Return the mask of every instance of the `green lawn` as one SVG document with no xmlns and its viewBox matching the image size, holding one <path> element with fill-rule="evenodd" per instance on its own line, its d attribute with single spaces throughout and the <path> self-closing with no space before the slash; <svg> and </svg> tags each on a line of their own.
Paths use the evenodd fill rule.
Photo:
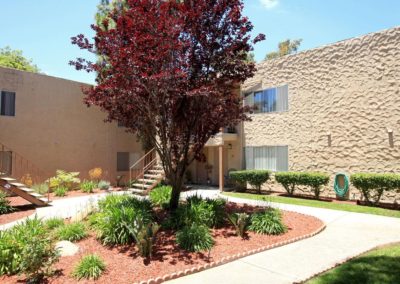
<svg viewBox="0 0 400 284">
<path fill-rule="evenodd" d="M 224 195 L 233 197 L 242 198 L 248 199 L 261 200 L 265 199 L 266 201 L 280 203 L 290 204 L 322 208 L 337 210 L 378 215 L 400 218 L 400 210 L 392 210 L 374 207 L 363 206 L 348 204 L 329 202 L 296 198 L 286 197 L 280 196 L 262 195 L 247 193 L 239 193 L 225 192 Z"/>
<path fill-rule="evenodd" d="M 400 283 L 400 244 L 397 244 L 374 250 L 351 260 L 329 271 L 306 282 L 308 284 L 357 284 L 361 283 L 364 284 L 389 284 Z"/>
</svg>

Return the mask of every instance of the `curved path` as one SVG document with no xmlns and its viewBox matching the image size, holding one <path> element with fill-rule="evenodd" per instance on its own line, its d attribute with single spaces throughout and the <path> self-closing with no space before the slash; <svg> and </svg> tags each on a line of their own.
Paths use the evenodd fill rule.
<svg viewBox="0 0 400 284">
<path fill-rule="evenodd" d="M 223 198 L 233 202 L 255 205 L 268 205 L 285 210 L 297 212 L 314 216 L 324 221 L 327 226 L 325 230 L 314 237 L 263 252 L 234 261 L 218 267 L 167 282 L 173 284 L 194 284 L 217 283 L 221 284 L 264 283 L 274 284 L 285 283 L 295 283 L 307 280 L 311 277 L 362 253 L 381 245 L 400 241 L 400 218 L 395 218 L 333 210 L 258 201 L 223 196 Z M 220 194 L 215 190 L 198 190 L 187 193 L 185 195 L 199 194 L 205 197 L 216 197 Z"/>
</svg>

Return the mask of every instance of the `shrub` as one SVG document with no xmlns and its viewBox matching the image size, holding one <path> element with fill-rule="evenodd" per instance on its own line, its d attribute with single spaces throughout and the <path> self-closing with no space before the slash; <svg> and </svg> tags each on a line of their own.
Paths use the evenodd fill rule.
<svg viewBox="0 0 400 284">
<path fill-rule="evenodd" d="M 64 220 L 62 218 L 58 218 L 54 217 L 56 218 L 52 218 L 45 221 L 44 224 L 45 228 L 49 230 L 53 230 L 60 227 L 64 225 Z"/>
<path fill-rule="evenodd" d="M 84 180 L 80 185 L 80 188 L 82 192 L 89 193 L 93 193 L 93 190 L 96 189 L 97 185 L 97 183 L 93 181 Z"/>
<path fill-rule="evenodd" d="M 49 191 L 49 185 L 46 183 L 42 183 L 40 184 L 36 184 L 32 186 L 32 189 L 36 192 L 42 195 L 48 193 Z"/>
<path fill-rule="evenodd" d="M 172 187 L 170 186 L 158 186 L 152 190 L 149 195 L 151 201 L 154 205 L 159 206 L 165 209 L 169 208 L 169 202 L 171 198 L 172 191 Z"/>
<path fill-rule="evenodd" d="M 235 228 L 236 232 L 237 235 L 243 238 L 245 237 L 246 231 L 249 221 L 249 215 L 245 213 L 235 213 L 228 215 L 228 217 L 229 220 Z"/>
<path fill-rule="evenodd" d="M 110 183 L 110 182 L 102 180 L 98 183 L 98 188 L 102 190 L 107 190 L 109 189 L 111 184 Z"/>
<path fill-rule="evenodd" d="M 275 178 L 278 183 L 282 184 L 282 185 L 290 196 L 293 195 L 297 185 L 301 185 L 310 187 L 313 191 L 316 198 L 318 199 L 322 191 L 321 188 L 329 182 L 329 175 L 323 173 L 315 172 L 280 172 L 275 174 Z"/>
<path fill-rule="evenodd" d="M 60 240 L 64 240 L 73 242 L 78 241 L 82 239 L 87 237 L 87 232 L 84 224 L 83 223 L 75 222 L 77 223 L 72 223 L 59 227 L 56 234 L 58 239 Z"/>
<path fill-rule="evenodd" d="M 260 193 L 262 184 L 263 184 L 269 180 L 271 172 L 266 170 L 245 170 L 241 171 L 233 171 L 229 173 L 231 179 L 235 180 L 234 181 L 240 185 L 246 185 L 246 183 L 248 183 L 257 190 L 258 193 Z"/>
<path fill-rule="evenodd" d="M 185 226 L 189 226 L 195 223 L 196 224 L 206 225 L 208 227 L 216 227 L 220 225 L 224 222 L 225 216 L 225 206 L 226 202 L 222 199 L 206 199 L 204 200 L 196 195 L 188 198 L 186 204 L 181 204 L 178 209 L 174 211 L 168 220 L 163 225 L 169 228 L 175 229 L 179 229 Z"/>
<path fill-rule="evenodd" d="M 66 187 L 60 186 L 59 187 L 58 186 L 54 192 L 55 196 L 60 197 L 62 197 L 66 196 L 68 189 Z"/>
<path fill-rule="evenodd" d="M 76 185 L 80 183 L 80 179 L 78 177 L 80 173 L 78 172 L 67 172 L 63 170 L 57 170 L 56 172 L 56 176 L 50 178 L 48 181 L 50 188 L 64 187 L 68 190 L 75 189 Z"/>
<path fill-rule="evenodd" d="M 301 173 L 297 172 L 277 172 L 275 175 L 275 180 L 282 185 L 290 196 L 292 196 L 293 195 L 296 188 L 296 186 L 300 184 L 300 177 Z"/>
<path fill-rule="evenodd" d="M 95 181 L 99 181 L 101 179 L 103 172 L 103 170 L 99 167 L 95 168 L 94 168 L 90 170 L 89 171 L 89 176 L 91 180 Z"/>
<path fill-rule="evenodd" d="M 91 254 L 93 255 L 87 255 L 83 257 L 74 269 L 72 275 L 72 276 L 78 280 L 85 279 L 91 279 L 96 280 L 99 278 L 106 268 L 106 266 L 102 259 L 96 255 Z"/>
<path fill-rule="evenodd" d="M 377 205 L 384 191 L 391 191 L 400 188 L 400 174 L 389 174 L 367 173 L 357 173 L 352 175 L 351 175 L 350 179 L 352 184 L 360 191 L 367 202 L 372 205 Z"/>
<path fill-rule="evenodd" d="M 10 207 L 10 202 L 11 201 L 7 200 L 7 194 L 0 190 L 0 215 L 10 213 L 16 210 L 11 206 Z"/>
<path fill-rule="evenodd" d="M 28 188 L 31 188 L 33 184 L 33 180 L 30 174 L 29 173 L 24 175 L 23 175 L 20 180 L 21 182 L 21 183 L 25 184 Z"/>
<path fill-rule="evenodd" d="M 185 227 L 177 232 L 176 237 L 177 244 L 183 249 L 192 252 L 206 251 L 212 249 L 214 242 L 209 230 L 206 226 L 197 224 L 193 224 Z"/>
<path fill-rule="evenodd" d="M 137 235 L 140 229 L 140 224 L 146 225 L 152 221 L 151 203 L 146 200 L 140 200 L 134 197 L 125 195 L 110 195 L 99 202 L 99 206 L 100 212 L 94 215 L 94 217 L 90 217 L 90 221 L 93 227 L 96 229 L 98 237 L 104 245 L 128 244 L 135 241 L 135 235 Z"/>
<path fill-rule="evenodd" d="M 302 173 L 300 176 L 300 184 L 306 186 L 310 186 L 313 191 L 316 199 L 318 199 L 322 190 L 321 191 L 321 187 L 328 184 L 329 180 L 329 175 L 323 173 L 315 172 L 309 172 L 307 173 Z"/>
<path fill-rule="evenodd" d="M 24 273 L 30 282 L 39 282 L 43 277 L 51 272 L 51 266 L 58 260 L 59 255 L 54 246 L 54 244 L 46 231 L 42 221 L 36 217 L 32 219 L 28 219 L 22 223 L 17 225 L 10 229 L 5 231 L 0 231 L 0 275 L 8 274 L 11 275 L 19 273 Z"/>
<path fill-rule="evenodd" d="M 283 223 L 281 211 L 277 209 L 270 208 L 262 212 L 253 213 L 250 219 L 250 223 L 249 230 L 253 231 L 259 234 L 278 235 L 286 232 L 287 230 L 286 226 Z"/>
</svg>

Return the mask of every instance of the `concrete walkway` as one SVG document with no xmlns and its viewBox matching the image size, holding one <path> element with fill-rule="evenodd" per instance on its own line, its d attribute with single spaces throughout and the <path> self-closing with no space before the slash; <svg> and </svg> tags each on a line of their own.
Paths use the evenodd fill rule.
<svg viewBox="0 0 400 284">
<path fill-rule="evenodd" d="M 22 222 L 28 218 L 36 216 L 45 220 L 46 219 L 57 217 L 62 218 L 70 218 L 76 216 L 81 213 L 85 212 L 90 206 L 95 206 L 99 200 L 105 198 L 110 192 L 95 194 L 86 196 L 74 197 L 56 200 L 52 201 L 49 206 L 37 208 L 35 212 L 30 216 L 23 218 L 13 222 L 2 225 L 0 225 L 0 231 L 13 227 L 17 224 Z M 118 192 L 113 192 L 113 194 L 123 194 L 129 192 L 120 191 Z"/>
<path fill-rule="evenodd" d="M 214 283 L 225 284 L 262 283 L 276 284 L 281 283 L 292 283 L 304 281 L 316 274 L 324 271 L 348 259 L 381 245 L 400 241 L 400 219 L 373 215 L 299 206 L 248 200 L 223 196 L 230 201 L 255 205 L 268 205 L 286 210 L 312 215 L 324 221 L 327 227 L 324 231 L 314 237 L 281 247 L 243 258 L 227 264 L 195 274 L 169 281 L 169 283 L 199 284 Z M 212 198 L 218 196 L 218 191 L 212 190 L 200 190 L 184 194 L 188 195 L 197 194 Z"/>
</svg>

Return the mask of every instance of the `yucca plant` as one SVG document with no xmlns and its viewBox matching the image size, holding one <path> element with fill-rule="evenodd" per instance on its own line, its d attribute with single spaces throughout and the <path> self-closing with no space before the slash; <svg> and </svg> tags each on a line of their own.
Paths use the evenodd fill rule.
<svg viewBox="0 0 400 284">
<path fill-rule="evenodd" d="M 135 223 L 135 229 L 131 229 L 133 228 L 126 223 L 127 228 L 131 233 L 134 237 L 139 250 L 139 254 L 143 257 L 152 257 L 152 251 L 153 245 L 155 241 L 157 232 L 159 231 L 160 226 L 156 223 L 152 223 L 144 224 L 142 220 L 137 220 Z"/>
<path fill-rule="evenodd" d="M 82 258 L 73 271 L 72 276 L 78 280 L 85 279 L 90 279 L 97 280 L 102 274 L 105 271 L 106 267 L 105 263 L 103 261 L 99 256 L 93 254 L 91 255 L 87 255 Z"/>
<path fill-rule="evenodd" d="M 281 211 L 279 209 L 269 208 L 262 212 L 253 213 L 251 217 L 249 229 L 250 230 L 260 234 L 277 235 L 285 233 L 287 231 L 287 227 L 283 224 L 282 215 Z"/>
<path fill-rule="evenodd" d="M 67 195 L 67 193 L 68 189 L 66 187 L 60 186 L 59 187 L 58 186 L 54 192 L 55 196 L 59 197 L 63 197 Z"/>
<path fill-rule="evenodd" d="M 80 188 L 82 192 L 89 193 L 93 193 L 93 190 L 97 187 L 97 183 L 94 181 L 85 180 L 80 184 Z"/>
<path fill-rule="evenodd" d="M 228 220 L 232 223 L 235 228 L 236 232 L 236 234 L 242 238 L 244 238 L 246 233 L 247 227 L 249 223 L 249 215 L 245 213 L 234 213 L 232 214 L 228 214 Z"/>
</svg>

